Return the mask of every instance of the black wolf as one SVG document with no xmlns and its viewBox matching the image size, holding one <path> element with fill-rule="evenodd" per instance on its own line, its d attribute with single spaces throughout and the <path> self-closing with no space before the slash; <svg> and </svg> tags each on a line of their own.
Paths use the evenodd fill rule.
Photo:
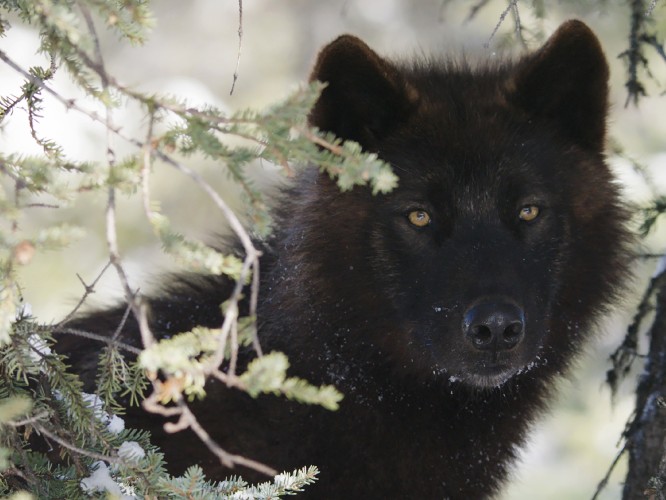
<svg viewBox="0 0 666 500">
<path fill-rule="evenodd" d="M 399 178 L 399 187 L 387 195 L 373 196 L 366 187 L 342 193 L 331 179 L 314 166 L 302 172 L 279 204 L 276 234 L 262 246 L 262 283 L 258 320 L 263 350 L 282 350 L 290 356 L 292 373 L 316 383 L 335 384 L 346 396 L 337 412 L 290 403 L 270 396 L 255 398 L 213 383 L 207 399 L 196 409 L 200 421 L 223 446 L 283 470 L 316 463 L 322 478 L 308 493 L 315 498 L 484 498 L 499 491 L 532 422 L 545 406 L 556 378 L 567 369 L 600 318 L 616 298 L 627 273 L 631 237 L 626 227 L 628 216 L 604 157 L 609 70 L 598 40 L 585 24 L 574 20 L 563 24 L 542 48 L 515 61 L 494 62 L 477 67 L 434 58 L 395 62 L 382 58 L 354 36 L 342 36 L 321 50 L 311 78 L 328 83 L 310 116 L 313 125 L 359 143 L 392 165 Z M 186 331 L 197 325 L 220 326 L 220 306 L 233 286 L 225 277 L 201 277 L 176 279 L 148 300 L 154 332 L 163 335 Z M 174 472 L 198 462 L 212 478 L 231 474 L 189 434 L 164 435 L 159 418 L 134 409 L 127 416 L 128 425 L 150 428 Z M 98 344 L 64 336 L 58 345 L 89 384 L 93 382 Z M 124 308 L 94 313 L 76 322 L 78 327 L 108 334 L 117 328 Z M 122 334 L 123 341 L 139 344 L 136 324 L 129 322 Z"/>
</svg>

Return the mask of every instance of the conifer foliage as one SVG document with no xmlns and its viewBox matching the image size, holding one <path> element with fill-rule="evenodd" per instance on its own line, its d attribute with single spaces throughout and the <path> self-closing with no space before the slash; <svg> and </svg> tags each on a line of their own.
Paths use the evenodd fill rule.
<svg viewBox="0 0 666 500">
<path fill-rule="evenodd" d="M 305 163 L 315 164 L 335 178 L 341 190 L 368 184 L 373 193 L 386 193 L 398 183 L 390 167 L 352 141 L 343 142 L 308 126 L 307 117 L 322 88 L 317 82 L 299 89 L 282 102 L 264 110 L 246 109 L 231 114 L 213 106 L 194 106 L 178 96 L 146 94 L 124 84 L 106 70 L 103 40 L 108 33 L 130 45 L 142 44 L 149 36 L 154 20 L 147 0 L 0 0 L 0 38 L 21 24 L 39 32 L 42 64 L 28 67 L 10 51 L 0 50 L 0 62 L 23 80 L 10 94 L 0 95 L 0 129 L 10 122 L 24 127 L 41 152 L 32 156 L 0 142 L 0 495 L 16 499 L 43 498 L 105 498 L 270 499 L 297 493 L 317 479 L 316 464 L 282 474 L 251 458 L 226 453 L 223 443 L 213 442 L 188 407 L 190 401 L 205 397 L 207 380 L 215 379 L 250 395 L 271 394 L 336 411 L 342 396 L 333 386 L 316 387 L 289 374 L 289 361 L 282 352 L 263 353 L 256 334 L 255 315 L 259 283 L 259 252 L 249 234 L 268 235 L 271 223 L 264 196 L 247 173 L 247 166 L 256 161 L 278 166 L 286 176 Z M 65 222 L 33 231 L 24 223 L 34 209 L 57 210 L 69 206 L 89 191 L 101 194 L 106 202 L 97 209 L 106 222 L 105 236 L 109 259 L 104 271 L 118 274 L 128 305 L 126 316 L 134 315 L 141 326 L 143 350 L 112 339 L 66 328 L 69 321 L 79 313 L 102 275 L 83 281 L 84 294 L 68 316 L 56 324 L 41 324 L 22 300 L 17 270 L 41 253 L 62 249 L 83 237 L 83 230 Z M 197 328 L 158 342 L 148 328 L 140 291 L 130 286 L 117 236 L 117 196 L 138 198 L 146 219 L 165 252 L 190 271 L 229 275 L 238 285 L 223 305 L 224 321 L 218 328 Z M 225 465 L 241 464 L 266 473 L 268 482 L 251 486 L 238 476 L 211 483 L 195 465 L 178 478 L 167 473 L 162 452 L 150 443 L 150 433 L 125 427 L 121 399 L 159 414 L 176 417 L 169 430 L 175 432 L 190 428 Z M 167 215 L 159 210 L 160 193 L 153 191 L 151 176 L 157 169 L 166 169 L 197 186 L 222 214 L 241 245 L 243 255 L 226 255 L 177 231 Z M 636 417 L 628 426 L 620 456 L 629 450 L 634 463 L 645 462 L 646 453 L 659 465 L 628 481 L 625 498 L 634 498 L 634 490 L 663 499 L 666 481 L 666 451 L 660 438 L 645 452 L 645 421 L 664 414 L 664 385 L 663 368 L 664 322 L 659 320 L 651 333 L 654 343 L 640 388 Z M 623 7 L 628 15 L 627 48 L 619 55 L 626 65 L 627 104 L 635 104 L 649 95 L 649 55 L 666 62 L 666 51 L 654 19 L 662 3 L 655 0 L 628 0 Z M 40 129 L 46 99 L 106 130 L 106 143 L 101 145 L 104 161 L 78 161 Z M 641 356 L 639 334 L 656 302 L 657 314 L 663 321 L 666 273 L 662 264 L 646 293 L 624 341 L 613 356 L 607 379 L 614 390 Z M 65 359 L 52 350 L 53 330 L 100 340 L 99 369 L 94 393 L 85 393 L 79 379 L 68 371 Z M 253 227 L 246 227 L 221 194 L 198 171 L 192 158 L 207 158 L 220 165 L 242 193 Z M 488 43 L 506 18 L 514 20 L 511 40 L 525 46 L 542 36 L 541 30 L 526 29 L 518 8 L 529 9 L 532 18 L 542 21 L 547 18 L 547 1 L 507 2 Z M 646 236 L 666 210 L 666 198 L 659 197 L 643 208 L 641 232 Z M 235 369 L 239 345 L 253 346 L 257 356 L 243 373 Z M 132 105 L 144 113 L 138 124 L 119 123 L 119 109 Z M 240 315 L 239 302 L 246 284 L 251 291 L 249 316 Z M 76 90 L 69 94 L 53 83 L 63 73 L 75 83 Z M 478 0 L 470 3 L 470 20 L 492 2 Z M 435 2 L 443 12 L 453 0 Z M 607 4 L 596 0 L 571 4 Z"/>
<path fill-rule="evenodd" d="M 0 37 L 19 24 L 27 24 L 39 31 L 44 66 L 25 67 L 8 52 L 0 50 L 0 60 L 25 81 L 13 94 L 0 96 L 0 124 L 21 119 L 42 153 L 31 157 L 4 144 L 0 153 L 0 494 L 23 498 L 143 497 L 148 498 L 274 498 L 295 493 L 315 480 L 318 470 L 313 466 L 282 474 L 248 458 L 226 453 L 223 443 L 212 442 L 187 405 L 192 399 L 205 397 L 206 381 L 212 377 L 253 396 L 269 393 L 335 410 L 342 396 L 332 387 L 317 387 L 288 375 L 288 359 L 281 353 L 262 353 L 255 331 L 254 318 L 258 288 L 258 256 L 249 232 L 224 199 L 188 161 L 194 154 L 220 163 L 243 193 L 255 233 L 266 234 L 271 227 L 262 193 L 253 186 L 244 169 L 251 161 L 260 160 L 280 166 L 287 175 L 304 162 L 314 162 L 339 180 L 341 190 L 369 183 L 374 193 L 389 191 L 398 181 L 388 166 L 353 143 L 343 143 L 308 126 L 306 118 L 322 87 L 316 83 L 297 90 L 283 102 L 263 111 L 245 110 L 230 115 L 212 106 L 194 107 L 178 97 L 141 93 L 119 82 L 106 70 L 101 32 L 108 31 L 130 44 L 142 44 L 154 23 L 147 0 L 14 1 L 0 2 Z M 63 224 L 30 235 L 21 225 L 32 209 L 65 207 L 90 190 L 103 193 L 109 263 L 104 272 L 117 272 L 132 314 L 140 320 L 144 351 L 115 340 L 100 339 L 99 373 L 94 394 L 84 393 L 77 377 L 67 371 L 66 360 L 52 350 L 53 330 L 91 337 L 92 333 L 67 330 L 67 322 L 76 315 L 99 279 L 84 284 L 85 294 L 72 312 L 57 325 L 41 325 L 22 302 L 16 268 L 29 263 L 35 254 L 66 246 L 82 236 L 82 229 Z M 148 328 L 139 291 L 130 288 L 116 235 L 116 195 L 139 197 L 146 217 L 166 252 L 191 271 L 228 275 L 238 282 L 233 294 L 223 305 L 224 321 L 217 329 L 197 328 L 158 343 Z M 274 478 L 260 485 L 249 485 L 237 476 L 218 483 L 209 482 L 195 465 L 180 478 L 166 474 L 163 457 L 146 432 L 125 428 L 120 396 L 160 414 L 178 416 L 172 431 L 191 428 L 224 464 L 246 464 Z M 170 169 L 195 183 L 227 219 L 246 255 L 224 255 L 175 231 L 168 217 L 159 211 L 158 194 L 151 192 L 150 174 L 157 169 Z M 66 109 L 106 128 L 105 162 L 73 161 L 57 142 L 41 134 L 39 124 L 46 94 Z M 141 136 L 128 133 L 128 123 L 116 123 L 116 111 L 129 103 L 142 107 Z M 258 355 L 244 373 L 236 373 L 235 357 L 240 343 L 253 344 Z M 66 73 L 77 85 L 77 94 L 67 95 L 52 84 L 55 74 Z M 244 284 L 252 283 L 251 315 L 240 317 L 238 304 Z M 121 158 L 115 149 L 121 142 L 133 152 Z"/>
</svg>

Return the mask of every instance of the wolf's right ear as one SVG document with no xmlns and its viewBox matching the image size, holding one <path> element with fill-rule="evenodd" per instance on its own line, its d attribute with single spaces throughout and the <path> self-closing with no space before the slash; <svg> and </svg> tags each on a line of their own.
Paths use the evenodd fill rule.
<svg viewBox="0 0 666 500">
<path fill-rule="evenodd" d="M 332 132 L 342 139 L 358 141 L 366 150 L 373 150 L 379 141 L 406 120 L 414 108 L 418 99 L 416 91 L 405 81 L 400 72 L 394 65 L 379 56 L 362 41 L 356 37 L 349 35 L 342 35 L 321 50 L 310 78 L 311 82 L 317 80 L 327 84 L 310 115 L 310 123 L 322 130 Z"/>
<path fill-rule="evenodd" d="M 562 24 L 541 49 L 524 60 L 514 81 L 513 98 L 528 113 L 550 120 L 558 126 L 565 134 L 585 148 L 597 152 L 603 151 L 606 131 L 606 118 L 608 106 L 608 87 L 609 69 L 599 41 L 592 31 L 583 22 L 572 20 Z"/>
</svg>

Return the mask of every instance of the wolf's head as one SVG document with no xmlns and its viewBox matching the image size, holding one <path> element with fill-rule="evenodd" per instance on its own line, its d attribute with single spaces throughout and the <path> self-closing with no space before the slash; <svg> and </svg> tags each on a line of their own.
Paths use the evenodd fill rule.
<svg viewBox="0 0 666 500">
<path fill-rule="evenodd" d="M 312 291 L 311 301 L 334 302 L 341 314 L 332 320 L 368 341 L 368 349 L 379 349 L 392 360 L 425 375 L 445 378 L 478 387 L 494 387 L 533 367 L 551 364 L 551 370 L 561 370 L 597 317 L 612 300 L 626 270 L 627 218 L 603 155 L 606 129 L 608 67 L 597 38 L 582 22 L 570 21 L 561 26 L 542 48 L 514 62 L 478 67 L 449 61 L 423 60 L 403 65 L 385 60 L 354 36 L 341 36 L 322 50 L 311 78 L 327 84 L 310 117 L 313 125 L 359 143 L 393 166 L 400 185 L 388 195 L 373 196 L 363 187 L 342 194 L 325 174 L 304 174 L 294 226 L 304 228 L 294 249 L 295 259 L 310 265 L 303 275 Z"/>
</svg>

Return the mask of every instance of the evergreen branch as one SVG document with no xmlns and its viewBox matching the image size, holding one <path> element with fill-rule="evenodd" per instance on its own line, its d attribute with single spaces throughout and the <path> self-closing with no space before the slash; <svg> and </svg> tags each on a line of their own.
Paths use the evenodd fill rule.
<svg viewBox="0 0 666 500">
<path fill-rule="evenodd" d="M 8 425 L 12 427 L 23 427 L 28 425 L 32 425 L 36 423 L 42 421 L 47 420 L 50 416 L 49 412 L 44 411 L 32 416 L 22 420 L 16 421 L 5 421 L 1 423 L 4 425 Z"/>
<path fill-rule="evenodd" d="M 66 17 L 60 25 L 53 20 L 71 8 L 37 0 L 31 20 L 43 27 L 43 49 L 51 55 L 56 54 L 82 88 L 105 106 L 104 115 L 89 111 L 76 100 L 67 98 L 50 87 L 48 70 L 25 70 L 0 50 L 0 59 L 26 78 L 25 99 L 29 100 L 29 126 L 34 140 L 41 145 L 48 159 L 40 167 L 56 164 L 67 167 L 56 145 L 39 137 L 36 126 L 41 113 L 41 94 L 50 94 L 67 109 L 71 109 L 105 127 L 108 177 L 81 189 L 106 187 L 106 239 L 110 262 L 89 286 L 79 277 L 85 291 L 77 305 L 58 326 L 60 331 L 106 343 L 102 361 L 106 369 L 97 382 L 96 391 L 104 395 L 105 405 L 113 407 L 115 394 L 121 389 L 116 380 L 140 375 L 139 364 L 129 368 L 117 351 L 123 350 L 137 356 L 142 351 L 117 340 L 130 312 L 136 317 L 143 345 L 148 349 L 156 343 L 147 321 L 146 306 L 129 284 L 118 245 L 116 196 L 124 186 L 135 187 L 141 184 L 144 209 L 150 221 L 158 212 L 150 208 L 149 178 L 152 160 L 159 160 L 187 176 L 213 201 L 227 219 L 245 250 L 245 257 L 239 267 L 237 281 L 223 314 L 224 318 L 210 356 L 205 357 L 202 372 L 205 377 L 222 374 L 228 385 L 245 389 L 257 389 L 236 373 L 240 337 L 249 338 L 250 331 L 255 349 L 261 359 L 262 354 L 255 327 L 243 331 L 245 321 L 253 321 L 256 316 L 259 285 L 259 253 L 241 222 L 214 189 L 196 172 L 172 157 L 167 141 L 153 136 L 153 125 L 159 119 L 158 112 L 166 110 L 183 118 L 190 128 L 182 133 L 192 141 L 192 150 L 223 161 L 234 178 L 250 196 L 253 206 L 260 208 L 261 199 L 243 174 L 241 167 L 256 156 L 278 162 L 288 175 L 292 172 L 289 162 L 295 152 L 306 157 L 311 153 L 319 154 L 318 146 L 324 145 L 322 165 L 347 185 L 374 181 L 373 191 L 383 191 L 392 178 L 377 175 L 379 163 L 373 156 L 363 157 L 355 145 L 334 143 L 332 138 L 308 129 L 307 113 L 316 98 L 315 92 L 300 92 L 282 106 L 263 116 L 249 111 L 225 118 L 218 110 L 186 108 L 134 92 L 119 84 L 106 70 L 91 8 L 105 15 L 110 26 L 115 16 L 125 16 L 122 12 L 104 7 L 105 2 L 76 0 L 87 30 L 79 40 L 75 35 L 80 31 L 78 18 Z M 53 440 L 74 453 L 71 457 L 80 474 L 88 468 L 76 455 L 90 442 L 98 449 L 109 449 L 114 441 L 107 438 L 96 420 L 95 409 L 88 408 L 81 396 L 81 385 L 67 373 L 58 355 L 46 355 L 34 346 L 24 347 L 22 336 L 16 335 L 15 351 L 21 355 L 11 360 L 13 373 L 24 377 L 38 374 L 43 381 L 47 407 L 54 410 L 55 430 L 42 426 L 63 441 Z M 125 292 L 128 308 L 113 335 L 108 338 L 66 327 L 92 292 L 99 278 L 110 267 L 114 267 Z M 191 428 L 224 464 L 225 459 L 269 474 L 276 471 L 246 458 L 229 454 L 213 441 L 196 419 L 183 399 L 178 379 L 168 377 L 163 381 L 153 377 L 154 394 L 164 393 L 160 385 L 174 384 L 177 404 L 175 411 L 144 399 L 144 407 L 155 413 L 180 417 L 179 423 L 170 429 Z M 143 103 L 151 119 L 144 142 L 130 137 L 114 124 L 111 97 L 112 91 Z M 315 403 L 323 392 L 298 379 L 282 377 L 278 393 Z M 143 161 L 119 162 L 116 157 L 113 139 L 120 139 L 142 150 Z M 246 148 L 228 149 L 218 138 L 222 134 L 243 138 L 260 148 L 260 153 Z M 238 303 L 248 282 L 250 290 L 250 320 L 239 318 Z M 65 427 L 57 413 L 72 417 L 72 439 L 64 439 Z M 242 39 L 242 4 L 239 0 L 240 11 L 238 69 Z M 343 176 L 345 161 L 356 168 L 354 175 Z M 44 362 L 42 367 L 30 362 L 29 351 Z M 18 191 L 24 189 L 22 176 L 18 175 L 16 181 L 18 209 Z M 130 0 L 122 5 L 128 11 L 138 3 Z M 85 456 L 110 461 L 105 454 Z M 229 362 L 226 374 L 220 368 L 227 357 Z M 137 178 L 132 177 L 134 167 L 141 168 Z M 34 189 L 41 189 L 49 183 L 35 184 Z M 137 392 L 126 384 L 134 399 Z M 55 72 L 55 59 L 51 57 L 51 69 Z M 65 400 L 54 402 L 59 392 Z M 47 330 L 36 330 L 39 335 L 46 335 Z M 9 101 L 8 112 L 16 105 Z"/>
<path fill-rule="evenodd" d="M 228 301 L 231 305 L 227 309 L 221 329 L 221 337 L 225 340 L 233 323 L 237 320 L 238 314 L 237 305 L 250 271 L 250 267 L 259 268 L 255 264 L 259 259 L 261 252 L 255 248 L 249 235 L 236 215 L 214 189 L 196 172 L 161 152 L 156 150 L 155 153 L 164 161 L 191 178 L 212 200 L 224 215 L 243 246 L 246 254 L 241 271 Z M 225 352 L 223 342 L 220 342 L 220 347 L 213 358 L 211 364 L 218 367 L 223 361 Z M 253 288 L 257 285 L 258 281 L 253 281 Z"/>
<path fill-rule="evenodd" d="M 8 116 L 9 116 L 14 108 L 23 101 L 26 97 L 25 93 L 13 98 L 0 98 L 0 124 Z"/>
<path fill-rule="evenodd" d="M 646 88 L 640 80 L 639 74 L 641 69 L 646 72 L 648 76 L 652 76 L 648 69 L 649 62 L 643 51 L 644 46 L 652 47 L 664 62 L 666 62 L 666 51 L 663 43 L 658 41 L 655 33 L 648 30 L 648 26 L 652 12 L 656 4 L 654 0 L 646 9 L 644 0 L 632 0 L 630 4 L 631 15 L 630 20 L 629 47 L 618 56 L 626 61 L 628 78 L 625 83 L 628 93 L 625 103 L 625 108 L 631 102 L 636 106 L 640 98 L 647 95 Z"/>
<path fill-rule="evenodd" d="M 38 423 L 34 423 L 33 426 L 37 431 L 67 449 L 82 456 L 88 457 L 93 459 L 106 461 L 110 463 L 118 464 L 122 464 L 122 460 L 118 457 L 113 455 L 107 455 L 84 449 L 70 443 L 49 430 L 45 427 Z"/>
<path fill-rule="evenodd" d="M 646 18 L 647 17 L 651 16 L 658 1 L 659 0 L 651 0 L 651 2 L 647 9 L 645 13 Z"/>
<path fill-rule="evenodd" d="M 610 355 L 613 367 L 606 372 L 606 381 L 609 385 L 613 396 L 617 393 L 620 381 L 628 374 L 635 360 L 639 356 L 637 352 L 638 344 L 638 334 L 643 323 L 649 312 L 653 310 L 652 300 L 656 292 L 666 281 L 666 272 L 662 272 L 651 280 L 649 285 L 644 293 L 634 316 L 621 345 Z"/>
<path fill-rule="evenodd" d="M 8 56 L 5 51 L 0 49 L 0 59 L 14 70 L 22 75 L 33 84 L 38 86 L 47 92 L 59 102 L 68 110 L 74 110 L 80 113 L 96 123 L 98 123 L 106 127 L 107 120 L 94 111 L 90 111 L 78 105 L 76 100 L 66 98 L 49 86 L 46 81 L 39 77 L 31 74 L 23 69 Z M 140 149 L 144 146 L 142 142 L 123 133 L 121 128 L 111 124 L 107 130 L 111 132 L 128 143 Z"/>
</svg>

